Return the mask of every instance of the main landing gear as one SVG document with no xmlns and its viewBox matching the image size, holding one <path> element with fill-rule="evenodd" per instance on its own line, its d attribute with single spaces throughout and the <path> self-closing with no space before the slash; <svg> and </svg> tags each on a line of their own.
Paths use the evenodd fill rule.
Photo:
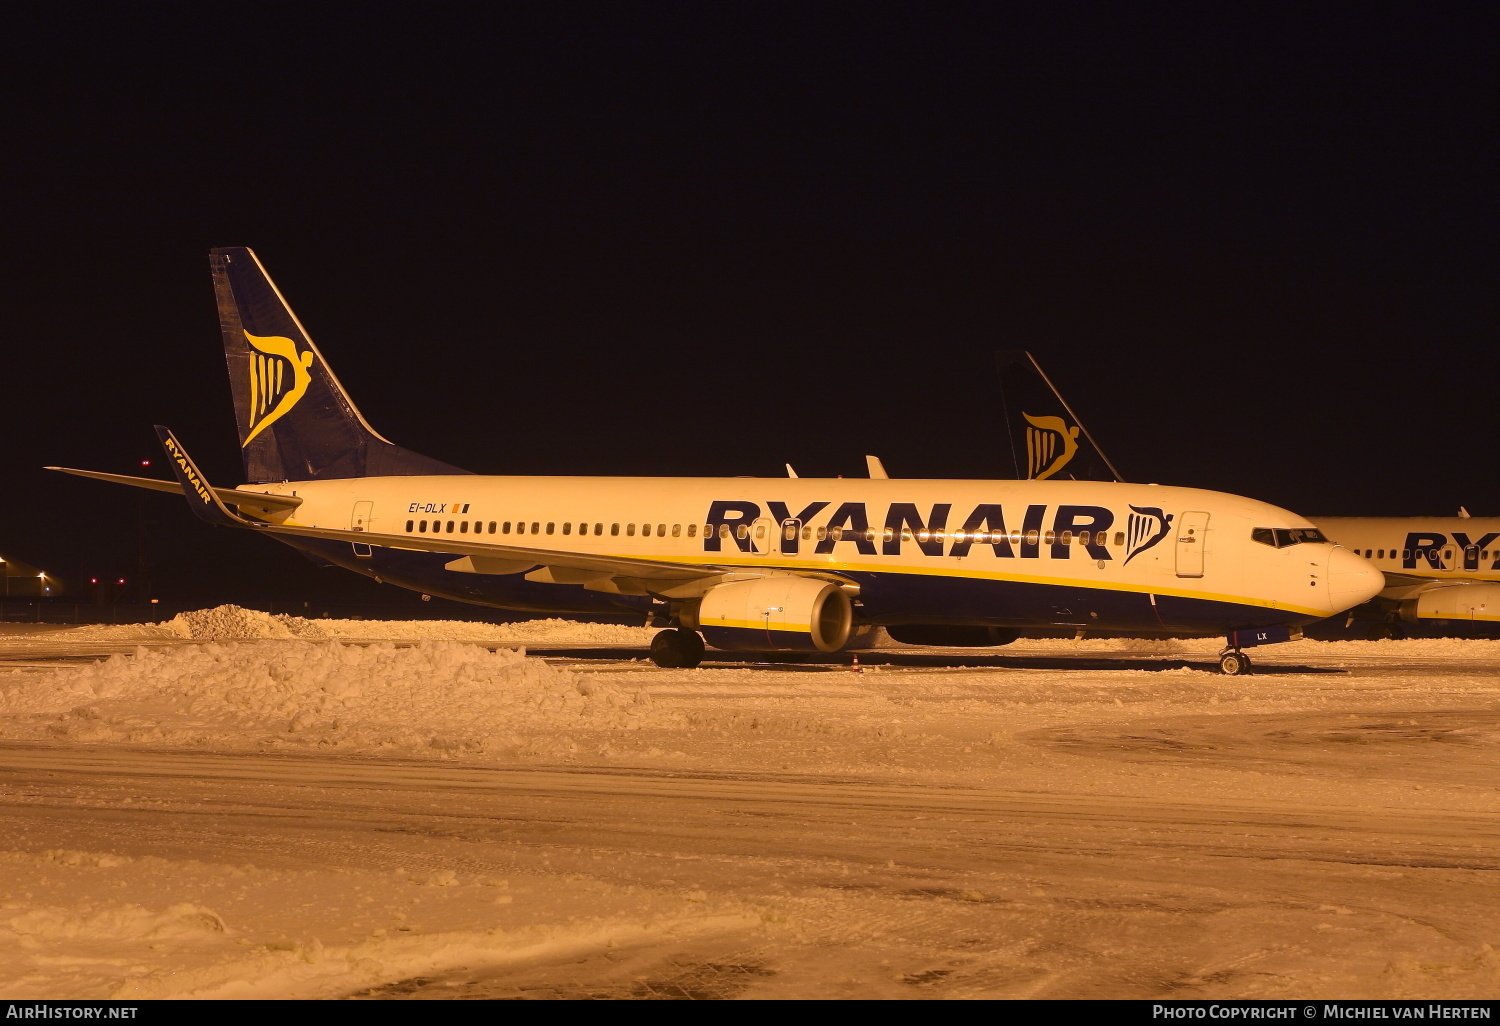
<svg viewBox="0 0 1500 1026">
<path fill-rule="evenodd" d="M 697 632 L 679 628 L 659 631 L 651 641 L 649 657 L 658 666 L 664 668 L 694 668 L 700 664 L 705 654 L 705 644 Z"/>
<path fill-rule="evenodd" d="M 1247 655 L 1237 649 L 1228 649 L 1220 654 L 1219 662 L 1221 673 L 1228 675 L 1242 675 L 1251 673 L 1251 660 Z"/>
</svg>

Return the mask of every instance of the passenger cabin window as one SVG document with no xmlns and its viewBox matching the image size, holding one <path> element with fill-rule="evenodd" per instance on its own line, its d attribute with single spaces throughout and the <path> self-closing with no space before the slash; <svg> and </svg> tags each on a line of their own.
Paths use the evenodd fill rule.
<svg viewBox="0 0 1500 1026">
<path fill-rule="evenodd" d="M 636 531 L 636 526 L 633 522 L 626 525 L 626 536 L 634 536 Z"/>
<path fill-rule="evenodd" d="M 696 537 L 697 528 L 697 524 L 689 524 L 687 527 L 687 537 L 692 538 Z"/>
<path fill-rule="evenodd" d="M 620 532 L 620 526 L 617 522 L 611 525 L 610 535 L 614 536 L 618 536 Z"/>
<path fill-rule="evenodd" d="M 405 529 L 408 533 L 413 531 L 414 527 L 414 521 L 408 520 L 406 523 Z"/>
<path fill-rule="evenodd" d="M 571 522 L 565 522 L 562 526 L 562 535 L 569 535 L 571 532 Z"/>
</svg>

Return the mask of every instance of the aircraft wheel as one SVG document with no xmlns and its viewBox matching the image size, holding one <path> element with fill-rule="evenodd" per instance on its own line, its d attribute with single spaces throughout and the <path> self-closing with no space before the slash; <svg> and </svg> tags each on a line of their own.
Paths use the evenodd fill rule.
<svg viewBox="0 0 1500 1026">
<path fill-rule="evenodd" d="M 1405 637 L 1405 633 L 1398 625 L 1389 623 L 1381 623 L 1372 628 L 1369 633 L 1369 639 L 1374 640 L 1400 640 Z"/>
<path fill-rule="evenodd" d="M 1220 662 L 1221 672 L 1226 675 L 1243 675 L 1251 672 L 1251 661 L 1244 653 L 1231 651 L 1221 655 Z"/>
<path fill-rule="evenodd" d="M 701 638 L 696 632 L 682 629 L 669 629 L 658 632 L 653 638 L 650 647 L 650 659 L 658 666 L 664 668 L 693 668 L 700 664 L 704 655 L 705 647 Z"/>
</svg>

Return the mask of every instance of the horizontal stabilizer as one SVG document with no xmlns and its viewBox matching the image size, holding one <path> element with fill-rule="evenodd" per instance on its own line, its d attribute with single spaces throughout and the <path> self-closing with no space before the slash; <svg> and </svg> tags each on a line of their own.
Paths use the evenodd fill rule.
<svg viewBox="0 0 1500 1026">
<path fill-rule="evenodd" d="M 276 495 L 247 490 L 224 488 L 212 488 L 218 497 L 225 502 L 236 506 L 272 510 L 289 510 L 301 505 L 303 500 L 296 496 Z M 59 467 L 45 467 L 49 470 L 151 490 L 182 494 L 183 486 L 180 482 Z"/>
</svg>

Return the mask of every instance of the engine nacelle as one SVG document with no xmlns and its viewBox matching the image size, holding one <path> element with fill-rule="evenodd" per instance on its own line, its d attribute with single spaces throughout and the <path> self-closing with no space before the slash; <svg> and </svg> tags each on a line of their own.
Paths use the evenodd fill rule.
<svg viewBox="0 0 1500 1026">
<path fill-rule="evenodd" d="M 885 631 L 891 639 L 903 644 L 926 646 L 971 647 L 993 647 L 1011 643 L 1019 638 L 1019 632 L 1006 628 L 957 625 L 913 624 L 907 625 L 886 626 Z"/>
<path fill-rule="evenodd" d="M 853 610 L 848 595 L 836 583 L 794 576 L 775 576 L 766 578 L 722 584 L 709 590 L 703 597 L 697 611 L 697 623 L 706 641 L 717 648 L 732 651 L 805 651 L 836 652 L 850 641 Z"/>
<path fill-rule="evenodd" d="M 1449 584 L 1430 588 L 1401 603 L 1400 615 L 1402 619 L 1411 622 L 1433 619 L 1460 621 L 1500 621 L 1500 584 L 1487 582 Z"/>
</svg>

